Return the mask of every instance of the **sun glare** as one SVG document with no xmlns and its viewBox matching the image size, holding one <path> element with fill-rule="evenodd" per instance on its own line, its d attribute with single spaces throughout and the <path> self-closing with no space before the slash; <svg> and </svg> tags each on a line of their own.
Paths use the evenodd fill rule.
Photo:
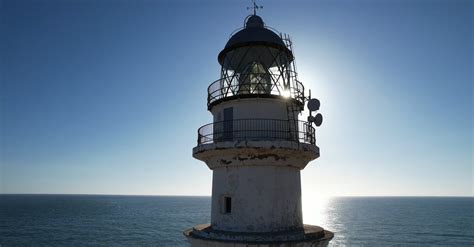
<svg viewBox="0 0 474 247">
<path fill-rule="evenodd" d="M 331 197 L 311 197 L 305 196 L 302 198 L 303 206 L 303 222 L 306 224 L 318 225 L 323 227 L 327 225 L 327 218 L 328 210 L 330 205 Z"/>
</svg>

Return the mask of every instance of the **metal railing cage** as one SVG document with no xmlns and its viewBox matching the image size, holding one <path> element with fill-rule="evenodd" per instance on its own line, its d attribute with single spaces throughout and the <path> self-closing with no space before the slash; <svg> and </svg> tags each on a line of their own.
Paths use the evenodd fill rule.
<svg viewBox="0 0 474 247">
<path fill-rule="evenodd" d="M 290 99 L 295 100 L 297 104 L 301 107 L 304 105 L 305 98 L 304 93 L 304 86 L 300 81 L 296 80 L 296 76 L 292 73 L 291 77 L 293 82 L 288 86 L 283 86 L 283 82 L 280 82 L 280 75 L 264 73 L 260 74 L 255 73 L 249 74 L 243 74 L 236 76 L 227 76 L 213 82 L 208 88 L 208 107 L 209 109 L 215 104 L 227 99 L 250 97 L 268 97 L 281 96 Z"/>
<path fill-rule="evenodd" d="M 315 145 L 315 129 L 307 122 L 296 120 L 262 119 L 237 119 L 237 120 L 214 122 L 203 126 L 198 129 L 197 145 L 228 141 L 259 141 L 272 140 L 291 141 Z"/>
</svg>

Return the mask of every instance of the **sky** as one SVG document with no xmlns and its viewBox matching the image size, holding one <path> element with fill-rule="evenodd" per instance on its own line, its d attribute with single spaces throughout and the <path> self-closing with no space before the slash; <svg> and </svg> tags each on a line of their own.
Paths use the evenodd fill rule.
<svg viewBox="0 0 474 247">
<path fill-rule="evenodd" d="M 221 75 L 217 57 L 234 29 L 242 27 L 251 1 L 79 0 L 0 0 L 0 156 L 0 193 L 130 194 L 135 195 L 211 195 L 212 172 L 204 163 L 192 158 L 192 148 L 197 145 L 197 128 L 213 120 L 206 107 L 207 87 Z M 291 36 L 300 80 L 320 100 L 324 123 L 317 130 L 317 142 L 322 156 L 309 164 L 302 172 L 303 198 L 334 196 L 473 196 L 473 39 L 473 2 L 468 0 L 359 0 L 275 1 L 257 1 L 265 7 L 258 12 L 267 25 Z M 308 113 L 304 112 L 299 119 L 305 119 Z"/>
</svg>

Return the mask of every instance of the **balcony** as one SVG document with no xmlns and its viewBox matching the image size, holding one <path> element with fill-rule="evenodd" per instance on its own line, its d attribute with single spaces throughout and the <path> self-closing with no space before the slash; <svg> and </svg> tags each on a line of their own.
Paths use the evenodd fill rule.
<svg viewBox="0 0 474 247">
<path fill-rule="evenodd" d="M 308 122 L 292 120 L 264 119 L 239 119 L 237 120 L 216 122 L 205 125 L 198 129 L 198 135 L 197 144 L 199 145 L 215 143 L 219 142 L 232 141 L 291 141 L 295 142 L 315 145 L 315 129 Z"/>
<path fill-rule="evenodd" d="M 213 82 L 208 88 L 208 109 L 212 109 L 212 106 L 222 101 L 238 98 L 261 97 L 283 97 L 295 100 L 295 101 L 301 108 L 304 104 L 304 87 L 302 83 L 297 80 L 294 72 L 288 74 L 286 79 L 279 74 L 260 73 L 245 74 L 233 76 L 227 76 Z M 290 86 L 283 87 L 285 80 Z"/>
</svg>

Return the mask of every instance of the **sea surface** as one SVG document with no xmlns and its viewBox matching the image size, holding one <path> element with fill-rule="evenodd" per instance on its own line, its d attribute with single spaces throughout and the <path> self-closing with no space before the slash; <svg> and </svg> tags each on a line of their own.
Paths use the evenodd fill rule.
<svg viewBox="0 0 474 247">
<path fill-rule="evenodd" d="M 183 230 L 197 224 L 210 221 L 210 197 L 138 196 L 68 195 L 0 195 L 0 246 L 178 246 L 189 246 L 182 234 Z M 336 233 L 334 238 L 330 243 L 334 246 L 474 246 L 474 198 L 448 197 L 337 197 L 315 202 L 314 207 L 304 204 L 304 222 L 319 225 Z"/>
</svg>

